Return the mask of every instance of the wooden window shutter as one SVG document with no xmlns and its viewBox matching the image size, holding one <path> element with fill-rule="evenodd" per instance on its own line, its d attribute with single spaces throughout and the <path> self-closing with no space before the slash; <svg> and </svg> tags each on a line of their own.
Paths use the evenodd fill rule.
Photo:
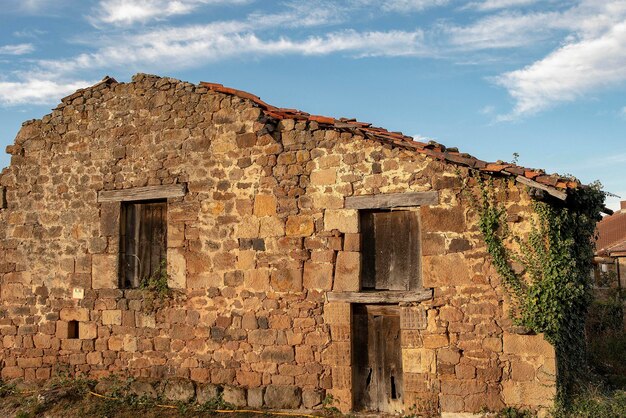
<svg viewBox="0 0 626 418">
<path fill-rule="evenodd" d="M 418 288 L 421 283 L 420 276 L 419 243 L 419 229 L 417 213 L 413 211 L 397 211 L 375 212 L 367 211 L 361 213 L 361 226 L 363 243 L 362 288 L 366 290 L 409 290 Z"/>
<path fill-rule="evenodd" d="M 124 288 L 136 288 L 146 279 L 159 273 L 162 260 L 166 260 L 167 214 L 167 201 L 156 201 L 154 202 L 129 202 L 122 205 L 120 228 L 120 285 Z"/>
</svg>

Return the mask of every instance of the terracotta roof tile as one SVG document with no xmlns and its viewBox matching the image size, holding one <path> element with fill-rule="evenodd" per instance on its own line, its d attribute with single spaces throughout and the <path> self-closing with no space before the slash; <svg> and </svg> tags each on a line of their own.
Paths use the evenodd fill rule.
<svg viewBox="0 0 626 418">
<path fill-rule="evenodd" d="M 601 221 L 597 223 L 598 237 L 596 241 L 596 247 L 597 251 L 606 250 L 619 243 L 626 240 L 626 212 L 617 212 L 612 215 L 604 217 Z"/>
<path fill-rule="evenodd" d="M 580 183 L 569 178 L 563 178 L 557 175 L 546 175 L 543 170 L 531 169 L 502 162 L 488 163 L 465 153 L 460 153 L 457 147 L 448 148 L 433 141 L 427 143 L 416 141 L 411 137 L 398 132 L 391 132 L 379 127 L 374 127 L 369 123 L 360 122 L 353 118 L 335 118 L 310 114 L 296 109 L 280 108 L 267 104 L 257 96 L 247 92 L 226 87 L 217 83 L 200 82 L 200 85 L 212 91 L 233 95 L 250 100 L 263 110 L 266 116 L 280 120 L 285 119 L 307 120 L 334 127 L 338 129 L 354 131 L 367 138 L 418 152 L 436 159 L 473 168 L 490 173 L 501 173 L 506 175 L 521 176 L 542 184 L 563 189 L 574 189 L 580 187 Z"/>
</svg>

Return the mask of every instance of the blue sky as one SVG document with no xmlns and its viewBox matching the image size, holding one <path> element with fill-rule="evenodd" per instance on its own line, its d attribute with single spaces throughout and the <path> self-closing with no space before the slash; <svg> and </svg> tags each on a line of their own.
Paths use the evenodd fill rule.
<svg viewBox="0 0 626 418">
<path fill-rule="evenodd" d="M 136 72 L 147 72 L 194 82 L 209 81 L 252 92 L 271 104 L 334 117 L 352 117 L 417 137 L 433 139 L 486 160 L 511 160 L 517 152 L 520 164 L 573 175 L 588 183 L 598 178 L 609 192 L 626 197 L 626 0 L 348 0 L 344 1 L 194 0 L 3 0 L 0 5 L 0 146 L 11 144 L 23 120 L 42 117 L 67 94 L 96 82 L 106 74 L 125 82 Z M 0 168 L 9 164 L 9 156 L 0 152 Z M 609 207 L 617 208 L 619 197 L 608 199 Z"/>
</svg>

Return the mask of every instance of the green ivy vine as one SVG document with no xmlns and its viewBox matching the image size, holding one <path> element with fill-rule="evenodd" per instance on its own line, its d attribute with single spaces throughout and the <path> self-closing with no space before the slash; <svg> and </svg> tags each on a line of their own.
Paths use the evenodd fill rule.
<svg viewBox="0 0 626 418">
<path fill-rule="evenodd" d="M 548 201 L 532 200 L 532 208 L 535 214 L 529 233 L 523 238 L 513 235 L 507 224 L 507 213 L 502 199 L 498 198 L 493 176 L 486 179 L 476 172 L 471 175 L 478 187 L 470 194 L 479 218 L 478 225 L 496 269 L 513 300 L 512 318 L 516 324 L 544 334 L 544 338 L 554 346 L 557 358 L 557 405 L 564 405 L 579 382 L 587 375 L 586 348 L 584 329 L 587 312 L 592 299 L 590 274 L 594 250 L 593 240 L 596 222 L 600 219 L 600 212 L 604 205 L 605 194 L 598 183 L 571 190 L 565 203 L 554 199 Z M 523 268 L 512 268 L 515 263 Z"/>
</svg>

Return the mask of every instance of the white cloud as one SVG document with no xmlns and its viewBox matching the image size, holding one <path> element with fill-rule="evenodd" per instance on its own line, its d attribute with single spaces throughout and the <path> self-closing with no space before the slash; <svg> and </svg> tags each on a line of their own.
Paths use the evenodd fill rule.
<svg viewBox="0 0 626 418">
<path fill-rule="evenodd" d="M 94 82 L 82 81 L 70 81 L 65 83 L 44 79 L 28 78 L 22 81 L 10 82 L 0 81 L 0 103 L 4 105 L 35 104 L 48 104 L 54 102 L 78 89 L 94 84 Z"/>
<path fill-rule="evenodd" d="M 140 22 L 144 23 L 153 20 L 163 19 L 171 16 L 189 14 L 200 6 L 206 4 L 215 4 L 219 3 L 228 4 L 239 4 L 246 3 L 250 0 L 102 0 L 98 3 L 96 14 L 90 18 L 94 24 L 101 23 L 117 25 L 130 25 L 136 22 Z"/>
<path fill-rule="evenodd" d="M 29 43 L 21 43 L 23 44 L 5 45 L 0 47 L 0 55 L 21 55 L 28 54 L 34 51 L 35 49 L 33 45 Z"/>
<path fill-rule="evenodd" d="M 616 24 L 601 36 L 571 42 L 561 47 L 544 58 L 522 69 L 502 74 L 496 78 L 497 84 L 505 87 L 516 101 L 512 114 L 504 116 L 504 119 L 530 114 L 543 110 L 556 103 L 572 101 L 594 91 L 626 82 L 626 21 Z"/>
<path fill-rule="evenodd" d="M 18 81 L 7 81 L 0 83 L 0 103 L 7 105 L 26 103 L 51 103 L 79 86 L 86 85 L 81 81 L 62 83 L 55 80 L 71 80 L 81 73 L 93 70 L 116 69 L 149 71 L 172 70 L 197 66 L 219 60 L 237 57 L 291 55 L 326 55 L 336 53 L 345 53 L 355 57 L 382 56 L 416 56 L 425 54 L 423 44 L 423 34 L 420 30 L 410 31 L 377 31 L 359 32 L 352 30 L 340 31 L 298 39 L 283 37 L 264 39 L 249 30 L 250 25 L 245 22 L 232 21 L 178 28 L 159 29 L 135 35 L 124 35 L 111 40 L 92 53 L 84 53 L 72 58 L 53 60 L 41 60 L 37 62 L 37 68 L 18 77 Z"/>
<path fill-rule="evenodd" d="M 464 8 L 468 8 L 475 9 L 481 11 L 490 11 L 502 9 L 506 9 L 513 8 L 530 5 L 538 2 L 540 0 L 485 0 L 478 2 L 472 2 L 466 5 Z"/>
<path fill-rule="evenodd" d="M 13 32 L 13 36 L 17 37 L 28 38 L 36 38 L 47 33 L 47 32 L 42 30 L 36 29 L 28 30 L 30 29 L 24 29 L 26 30 L 21 30 Z"/>
<path fill-rule="evenodd" d="M 310 55 L 323 55 L 341 52 L 345 52 L 357 57 L 372 56 L 396 56 L 421 55 L 425 53 L 423 49 L 423 33 L 418 30 L 414 31 L 360 32 L 349 30 L 329 33 L 321 36 L 312 36 L 302 39 L 293 39 L 286 37 L 271 39 L 264 39 L 247 30 L 247 25 L 239 22 L 221 22 L 223 23 L 152 31 L 144 34 L 127 36 L 113 41 L 111 45 L 103 47 L 93 53 L 82 54 L 71 59 L 39 61 L 40 68 L 59 74 L 71 74 L 81 70 L 112 67 L 121 68 L 133 67 L 135 64 L 160 69 L 170 69 L 196 66 L 216 60 L 242 56 L 265 56 L 289 54 Z"/>
<path fill-rule="evenodd" d="M 511 48 L 525 46 L 550 37 L 554 30 L 553 21 L 560 17 L 556 13 L 531 13 L 527 14 L 515 13 L 504 13 L 486 17 L 466 26 L 442 26 L 442 32 L 449 36 L 449 43 L 454 46 L 470 50 L 484 49 Z"/>
<path fill-rule="evenodd" d="M 382 10 L 386 11 L 390 11 L 406 13 L 408 12 L 421 11 L 430 8 L 434 7 L 443 6 L 447 4 L 450 0 L 385 0 L 381 2 L 381 6 Z"/>
</svg>

